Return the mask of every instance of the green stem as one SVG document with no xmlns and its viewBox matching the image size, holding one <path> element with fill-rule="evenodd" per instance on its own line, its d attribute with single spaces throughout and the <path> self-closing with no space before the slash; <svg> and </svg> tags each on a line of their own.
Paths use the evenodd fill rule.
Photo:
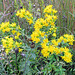
<svg viewBox="0 0 75 75">
<path fill-rule="evenodd" d="M 18 68 L 17 57 L 17 52 L 16 55 L 16 70 L 17 70 L 16 74 L 18 74 L 19 73 Z"/>
</svg>

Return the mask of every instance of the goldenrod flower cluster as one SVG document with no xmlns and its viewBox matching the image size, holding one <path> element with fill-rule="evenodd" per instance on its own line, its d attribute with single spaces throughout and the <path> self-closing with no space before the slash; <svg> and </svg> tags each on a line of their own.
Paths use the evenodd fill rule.
<svg viewBox="0 0 75 75">
<path fill-rule="evenodd" d="M 4 37 L 6 38 L 2 39 L 2 43 L 4 48 L 6 48 L 5 52 L 8 54 L 8 53 L 13 47 L 14 42 L 13 44 L 13 38 L 11 37 Z"/>
<path fill-rule="evenodd" d="M 29 25 L 33 23 L 33 17 L 31 13 L 25 9 L 24 8 L 19 10 L 18 10 L 16 14 L 18 16 L 21 18 L 25 18 L 29 24 Z"/>
<path fill-rule="evenodd" d="M 50 5 L 46 6 L 46 8 L 44 9 L 44 13 L 51 14 L 49 15 L 54 14 L 58 12 L 54 9 L 52 9 L 52 6 L 54 5 Z"/>
<path fill-rule="evenodd" d="M 56 30 L 57 28 L 55 26 L 55 22 L 57 18 L 58 17 L 54 15 L 57 11 L 54 9 L 52 9 L 52 5 L 47 6 L 44 10 L 44 16 L 46 17 L 37 19 L 34 25 L 34 28 L 35 30 L 31 35 L 32 40 L 36 42 L 36 43 L 40 42 L 41 37 L 42 38 L 44 38 L 48 37 L 49 34 L 52 34 L 52 36 L 56 37 Z M 54 13 L 54 11 L 55 11 L 55 12 Z M 39 37 L 40 37 L 40 38 L 39 39 Z"/>
<path fill-rule="evenodd" d="M 5 22 L 5 23 L 0 24 L 0 30 L 2 33 L 3 38 L 2 36 L 2 42 L 3 46 L 5 49 L 6 54 L 7 54 L 11 51 L 10 50 L 16 49 L 14 48 L 19 48 L 19 52 L 21 52 L 23 50 L 21 49 L 20 48 L 22 44 L 23 43 L 19 40 L 20 38 L 19 37 L 21 34 L 21 30 L 20 25 L 16 25 L 16 23 L 14 23 L 10 24 L 9 22 Z"/>
<path fill-rule="evenodd" d="M 5 22 L 7 23 L 2 23 L 0 26 L 0 30 L 2 30 L 2 32 L 8 32 L 12 29 L 9 28 L 9 22 Z"/>
<path fill-rule="evenodd" d="M 37 19 L 34 25 L 34 29 L 36 29 L 32 32 L 31 36 L 31 40 L 32 38 L 33 42 L 38 43 L 40 44 L 42 48 L 41 52 L 43 56 L 47 58 L 50 54 L 54 54 L 59 55 L 57 54 L 61 55 L 61 58 L 68 63 L 72 62 L 72 55 L 69 50 L 66 46 L 65 44 L 65 47 L 64 48 L 62 43 L 66 44 L 67 43 L 70 45 L 73 45 L 74 37 L 75 36 L 66 34 L 57 39 L 56 38 L 56 30 L 57 28 L 55 26 L 55 22 L 57 18 L 58 17 L 54 15 L 58 12 L 56 10 L 52 8 L 52 5 L 48 5 L 50 6 L 46 6 L 46 8 L 44 10 L 44 18 L 41 18 Z M 53 38 L 50 40 L 48 40 L 48 36 L 51 35 L 55 38 Z M 64 56 L 63 54 L 64 52 Z"/>
<path fill-rule="evenodd" d="M 73 35 L 65 34 L 64 35 L 60 37 L 57 41 L 58 43 L 65 42 L 63 43 L 68 43 L 69 45 L 73 45 L 74 37 Z"/>
</svg>

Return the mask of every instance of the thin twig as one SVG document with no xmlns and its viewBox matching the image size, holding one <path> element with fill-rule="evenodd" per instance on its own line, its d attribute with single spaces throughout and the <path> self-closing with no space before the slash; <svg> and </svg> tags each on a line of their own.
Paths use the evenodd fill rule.
<svg viewBox="0 0 75 75">
<path fill-rule="evenodd" d="M 5 6 L 5 1 L 3 0 L 3 4 L 4 10 L 4 12 L 6 7 Z"/>
</svg>

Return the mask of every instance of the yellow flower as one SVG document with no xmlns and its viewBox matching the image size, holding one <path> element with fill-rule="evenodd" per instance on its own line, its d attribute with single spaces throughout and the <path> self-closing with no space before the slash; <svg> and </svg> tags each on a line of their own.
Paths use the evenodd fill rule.
<svg viewBox="0 0 75 75">
<path fill-rule="evenodd" d="M 28 15 L 29 17 L 30 12 L 28 11 L 26 11 L 26 15 Z"/>
<path fill-rule="evenodd" d="M 69 50 L 69 49 L 65 47 L 64 50 L 65 48 L 64 52 L 68 52 Z"/>
<path fill-rule="evenodd" d="M 31 19 L 27 22 L 29 22 L 29 25 L 33 23 L 33 21 Z"/>
<path fill-rule="evenodd" d="M 19 26 L 18 24 L 17 29 L 21 30 L 20 24 Z"/>
<path fill-rule="evenodd" d="M 45 48 L 46 47 L 46 43 L 41 43 L 42 48 Z"/>
<path fill-rule="evenodd" d="M 72 62 L 72 54 L 68 52 L 65 52 L 64 56 L 61 56 L 62 59 L 68 63 Z"/>
<path fill-rule="evenodd" d="M 55 26 L 54 22 L 50 22 L 52 26 Z"/>
<path fill-rule="evenodd" d="M 19 41 L 18 43 L 16 40 L 15 45 L 18 47 L 20 47 Z"/>
<path fill-rule="evenodd" d="M 26 11 L 27 10 L 23 8 L 23 9 L 20 10 L 21 14 L 23 14 L 24 15 Z"/>
<path fill-rule="evenodd" d="M 7 43 L 6 45 L 7 41 L 8 40 L 2 39 L 2 43 L 4 48 L 8 47 L 7 46 Z"/>
<path fill-rule="evenodd" d="M 20 45 L 22 45 L 22 42 L 20 42 Z"/>
<path fill-rule="evenodd" d="M 56 37 L 56 33 L 53 33 L 52 36 Z"/>
<path fill-rule="evenodd" d="M 7 55 L 9 53 L 10 49 L 7 49 L 5 51 Z"/>
<path fill-rule="evenodd" d="M 52 16 L 55 21 L 57 18 L 57 16 L 53 16 L 55 15 Z"/>
<path fill-rule="evenodd" d="M 47 58 L 49 56 L 49 52 L 47 51 L 44 50 L 46 49 L 42 49 L 41 52 L 43 55 L 43 56 Z"/>
<path fill-rule="evenodd" d="M 8 36 L 3 39 L 2 40 L 3 48 L 4 46 L 6 54 L 8 54 L 8 53 L 13 47 L 13 38 L 11 37 L 9 38 Z"/>
<path fill-rule="evenodd" d="M 55 47 L 54 47 L 51 45 L 50 44 L 48 51 L 52 53 L 50 54 L 53 54 L 55 49 Z"/>
<path fill-rule="evenodd" d="M 16 27 L 16 23 L 12 23 L 11 25 L 12 27 Z"/>
<path fill-rule="evenodd" d="M 61 47 L 60 50 L 61 53 L 65 51 L 65 49 Z"/>
<path fill-rule="evenodd" d="M 23 49 L 19 48 L 19 52 L 22 52 Z"/>
<path fill-rule="evenodd" d="M 44 37 L 45 33 L 46 32 L 41 32 L 41 36 Z"/>
<path fill-rule="evenodd" d="M 9 32 L 11 29 L 10 28 L 6 28 L 6 32 Z"/>
<path fill-rule="evenodd" d="M 52 44 L 56 46 L 58 46 L 58 42 L 54 39 L 55 40 L 51 40 Z"/>
<path fill-rule="evenodd" d="M 69 42 L 69 45 L 73 45 L 73 42 Z"/>
<path fill-rule="evenodd" d="M 19 17 L 22 18 L 25 16 L 22 14 L 21 13 Z"/>
<path fill-rule="evenodd" d="M 40 39 L 38 38 L 37 37 L 35 41 L 36 43 L 40 42 Z"/>
<path fill-rule="evenodd" d="M 56 55 L 60 54 L 60 49 L 59 48 L 55 48 L 54 50 L 56 54 Z"/>
<path fill-rule="evenodd" d="M 48 39 L 46 37 L 43 41 L 44 43 L 48 43 Z"/>
<path fill-rule="evenodd" d="M 16 30 L 12 30 L 12 33 L 15 34 L 16 32 Z"/>
<path fill-rule="evenodd" d="M 22 33 L 17 32 L 17 33 L 18 38 L 21 34 Z"/>
<path fill-rule="evenodd" d="M 45 10 L 44 8 L 44 13 L 47 13 L 45 12 L 50 13 L 51 13 L 52 9 L 52 6 L 54 5 L 48 5 L 50 6 L 46 6 Z"/>
<path fill-rule="evenodd" d="M 58 12 L 54 9 L 53 8 L 53 13 L 57 13 Z"/>
<path fill-rule="evenodd" d="M 66 42 L 67 44 L 68 40 L 64 38 L 64 40 L 63 38 L 65 44 Z"/>
<path fill-rule="evenodd" d="M 6 30 L 5 29 L 1 30 L 5 33 Z"/>
<path fill-rule="evenodd" d="M 57 42 L 60 43 L 64 40 L 64 37 L 62 35 L 58 40 L 57 38 Z"/>
<path fill-rule="evenodd" d="M 33 22 L 33 18 L 32 14 L 28 11 L 25 11 L 27 10 L 23 8 L 23 9 L 17 11 L 16 15 L 20 17 L 21 18 L 25 18 L 29 24 L 32 24 Z"/>
<path fill-rule="evenodd" d="M 20 11 L 17 11 L 16 16 L 19 16 L 20 15 Z"/>
<path fill-rule="evenodd" d="M 15 39 L 19 39 L 19 36 L 15 36 Z"/>
</svg>

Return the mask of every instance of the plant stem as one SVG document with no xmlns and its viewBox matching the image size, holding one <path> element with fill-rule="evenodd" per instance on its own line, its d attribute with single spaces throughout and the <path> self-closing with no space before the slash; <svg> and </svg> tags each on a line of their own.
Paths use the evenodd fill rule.
<svg viewBox="0 0 75 75">
<path fill-rule="evenodd" d="M 17 52 L 16 55 L 16 70 L 17 70 L 16 74 L 18 74 L 19 73 L 18 68 L 17 57 Z"/>
</svg>

